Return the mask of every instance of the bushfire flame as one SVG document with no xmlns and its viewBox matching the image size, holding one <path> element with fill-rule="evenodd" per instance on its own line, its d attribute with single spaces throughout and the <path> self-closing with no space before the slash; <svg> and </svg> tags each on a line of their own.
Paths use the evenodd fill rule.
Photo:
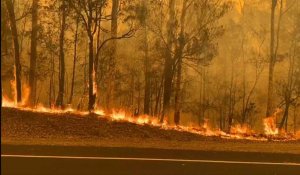
<svg viewBox="0 0 300 175">
<path fill-rule="evenodd" d="M 7 95 L 3 95 L 2 98 L 2 102 L 3 106 L 10 107 L 15 107 L 17 106 L 22 107 L 28 104 L 29 95 L 30 93 L 30 89 L 28 85 L 27 84 L 23 84 L 22 87 L 22 98 L 21 102 L 18 103 L 17 101 L 17 97 L 16 86 L 16 82 L 15 80 L 11 80 L 11 85 L 13 100 L 10 99 Z"/>
<path fill-rule="evenodd" d="M 300 139 L 300 130 L 295 135 L 291 136 L 285 135 L 283 139 L 278 130 L 276 126 L 276 117 L 280 111 L 278 108 L 273 116 L 263 119 L 264 129 L 264 134 L 257 134 L 246 125 L 236 125 L 231 127 L 229 133 L 224 132 L 219 129 L 212 129 L 210 128 L 208 119 L 205 119 L 202 127 L 194 127 L 192 126 L 188 127 L 186 126 L 170 125 L 166 120 L 162 123 L 160 123 L 159 119 L 160 118 L 146 115 L 135 116 L 131 113 L 124 110 L 112 110 L 112 113 L 108 114 L 104 110 L 97 108 L 92 112 L 100 117 L 107 117 L 113 121 L 123 121 L 133 123 L 140 125 L 145 125 L 145 124 L 167 130 L 174 130 L 193 133 L 204 136 L 216 136 L 228 139 L 238 139 L 261 140 L 269 140 L 270 138 L 273 140 L 291 140 Z M 18 105 L 15 101 L 10 99 L 5 95 L 2 98 L 2 107 L 11 107 L 34 112 L 59 113 L 73 113 L 81 115 L 87 115 L 90 113 L 86 111 L 79 111 L 74 109 L 69 106 L 63 109 L 53 107 L 49 108 L 45 107 L 41 104 L 39 104 L 34 108 L 27 107 L 25 104 L 26 100 L 29 99 L 24 98 L 24 105 L 22 99 L 22 105 Z M 23 94 L 26 97 L 26 93 Z M 26 88 L 26 86 L 23 87 Z"/>
<path fill-rule="evenodd" d="M 264 119 L 263 121 L 264 127 L 264 131 L 266 135 L 270 135 L 272 136 L 277 135 L 279 134 L 279 130 L 276 125 L 276 120 L 277 116 L 282 110 L 281 111 L 278 107 L 275 112 L 272 116 L 269 117 Z"/>
</svg>

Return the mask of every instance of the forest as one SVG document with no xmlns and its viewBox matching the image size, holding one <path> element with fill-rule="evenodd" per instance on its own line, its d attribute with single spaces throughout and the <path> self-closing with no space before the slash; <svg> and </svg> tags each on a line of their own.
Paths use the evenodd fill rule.
<svg viewBox="0 0 300 175">
<path fill-rule="evenodd" d="M 37 108 L 41 106 L 51 109 L 65 109 L 70 108 L 80 111 L 89 111 L 102 110 L 107 114 L 122 110 L 133 116 L 146 115 L 174 125 L 201 126 L 208 124 L 213 128 L 229 133 L 234 126 L 245 127 L 263 132 L 265 118 L 274 121 L 274 127 L 283 132 L 296 133 L 300 128 L 300 0 L 1 0 L 1 81 L 2 103 L 11 102 L 18 107 Z"/>
</svg>

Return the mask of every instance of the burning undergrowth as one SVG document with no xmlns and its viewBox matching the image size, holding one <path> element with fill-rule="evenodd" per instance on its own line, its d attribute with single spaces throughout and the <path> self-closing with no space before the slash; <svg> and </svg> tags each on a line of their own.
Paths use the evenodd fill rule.
<svg viewBox="0 0 300 175">
<path fill-rule="evenodd" d="M 124 123 L 153 128 L 157 130 L 174 131 L 178 133 L 188 133 L 193 135 L 208 136 L 212 136 L 220 138 L 231 139 L 239 139 L 256 140 L 265 141 L 269 140 L 278 141 L 284 141 L 295 140 L 299 139 L 299 134 L 287 134 L 283 132 L 279 132 L 278 128 L 276 127 L 275 120 L 278 111 L 272 116 L 263 120 L 264 126 L 264 133 L 258 134 L 254 131 L 245 126 L 238 125 L 232 126 L 229 133 L 220 130 L 216 130 L 210 129 L 207 119 L 202 127 L 194 127 L 180 126 L 170 125 L 165 121 L 162 123 L 160 123 L 158 118 L 146 115 L 134 116 L 122 110 L 116 111 L 112 111 L 112 113 L 107 115 L 103 110 L 95 110 L 93 113 L 78 111 L 71 108 L 67 108 L 63 110 L 54 108 L 47 108 L 37 104 L 37 108 L 21 107 L 16 107 L 13 101 L 10 101 L 4 98 L 3 104 L 5 110 L 11 111 L 12 110 L 16 112 L 8 115 L 13 115 L 18 114 L 23 116 L 24 114 L 28 116 L 36 114 L 40 116 L 46 115 L 47 120 L 51 120 L 51 117 L 56 116 L 61 116 L 66 118 L 78 118 L 79 123 L 83 121 L 79 119 L 85 118 L 89 120 L 97 120 L 93 123 L 104 124 L 100 121 L 110 121 L 116 123 Z M 62 124 L 57 123 L 57 127 L 60 128 L 59 125 L 68 125 L 68 123 Z M 97 131 L 96 133 L 101 133 L 101 131 Z M 140 129 L 138 132 L 143 133 Z M 83 123 L 82 123 L 82 127 L 85 127 Z M 37 117 L 35 120 L 39 120 Z M 44 123 L 43 126 L 47 126 Z M 113 129 L 111 132 L 115 132 Z M 25 115 L 23 118 L 25 119 Z M 75 133 L 78 131 L 74 131 Z"/>
<path fill-rule="evenodd" d="M 187 133 L 200 136 L 212 136 L 221 138 L 232 139 L 238 139 L 257 140 L 264 141 L 268 140 L 279 141 L 284 141 L 295 140 L 300 139 L 300 133 L 293 134 L 289 134 L 279 130 L 276 125 L 276 119 L 278 114 L 281 110 L 276 110 L 276 112 L 271 116 L 263 120 L 264 129 L 264 133 L 259 133 L 259 134 L 251 129 L 246 125 L 239 125 L 231 126 L 229 132 L 225 132 L 218 129 L 211 129 L 209 126 L 209 121 L 206 119 L 202 127 L 170 125 L 167 121 L 160 122 L 159 118 L 151 116 L 145 115 L 134 116 L 130 113 L 123 110 L 113 110 L 111 113 L 107 114 L 102 110 L 96 107 L 96 108 L 93 112 L 81 111 L 76 110 L 70 107 L 66 107 L 63 109 L 53 107 L 49 108 L 45 107 L 41 104 L 37 104 L 35 108 L 31 108 L 26 106 L 28 99 L 30 91 L 27 85 L 23 85 L 22 101 L 16 104 L 16 95 L 14 81 L 11 82 L 13 92 L 14 100 L 9 99 L 6 95 L 2 96 L 2 104 L 4 111 L 10 111 L 12 110 L 16 112 L 4 116 L 20 114 L 22 118 L 25 119 L 24 114 L 27 117 L 31 115 L 36 116 L 40 116 L 40 118 L 35 118 L 35 120 L 39 120 L 43 116 L 47 116 L 47 121 L 51 120 L 51 116 L 61 116 L 67 120 L 68 119 L 75 116 L 79 119 L 86 118 L 90 118 L 87 120 L 91 120 L 91 115 L 98 120 L 94 123 L 103 124 L 97 121 L 112 121 L 116 123 L 123 123 L 132 124 L 140 126 L 145 126 L 154 128 L 160 131 L 174 131 L 178 133 Z M 57 126 L 62 125 L 67 125 L 68 127 L 69 123 L 59 124 L 58 122 Z M 33 120 L 30 122 L 34 123 L 36 121 Z M 93 93 L 97 94 L 96 93 L 96 88 Z M 46 127 L 46 124 L 42 125 Z M 111 132 L 115 132 L 113 129 Z M 84 125 L 81 126 L 85 127 Z"/>
</svg>

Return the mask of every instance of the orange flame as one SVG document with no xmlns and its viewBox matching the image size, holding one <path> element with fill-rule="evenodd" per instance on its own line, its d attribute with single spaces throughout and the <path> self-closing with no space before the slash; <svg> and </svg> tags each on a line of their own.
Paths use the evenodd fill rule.
<svg viewBox="0 0 300 175">
<path fill-rule="evenodd" d="M 20 105 L 23 106 L 27 105 L 28 103 L 30 92 L 30 88 L 27 84 L 23 84 L 22 89 L 22 100 Z"/>
<path fill-rule="evenodd" d="M 300 139 L 300 131 L 297 131 L 295 135 L 296 140 L 297 139 Z"/>
<path fill-rule="evenodd" d="M 112 110 L 112 114 L 105 113 L 101 108 L 97 107 L 96 108 L 93 113 L 101 117 L 107 117 L 113 121 L 124 121 L 140 125 L 151 125 L 166 130 L 174 130 L 188 132 L 204 136 L 218 136 L 222 138 L 231 139 L 239 139 L 262 140 L 260 141 L 268 140 L 268 138 L 261 136 L 256 135 L 247 125 L 242 125 L 238 124 L 230 128 L 230 133 L 226 133 L 218 129 L 211 129 L 209 125 L 209 120 L 207 119 L 204 120 L 204 124 L 200 127 L 190 126 L 173 126 L 169 124 L 166 120 L 161 124 L 158 117 L 143 115 L 135 116 L 130 112 L 125 111 L 127 110 Z M 84 116 L 90 113 L 86 111 L 79 111 L 74 109 L 70 106 L 64 109 L 52 107 L 53 108 L 48 108 L 42 105 L 43 104 L 39 104 L 34 108 L 30 108 L 25 106 L 17 105 L 14 100 L 10 100 L 6 95 L 3 95 L 2 100 L 3 106 L 8 107 L 13 107 L 22 110 L 30 111 L 34 112 L 57 113 L 73 113 L 78 114 Z M 277 109 L 275 113 L 270 117 L 263 120 L 264 126 L 264 131 L 266 136 L 279 136 L 278 128 L 276 126 L 276 117 L 281 110 Z M 29 89 L 27 86 L 23 86 L 24 90 L 22 104 L 25 104 L 28 99 Z M 286 134 L 286 140 L 296 139 L 300 139 L 300 130 L 293 137 L 289 137 Z M 276 139 L 276 137 L 272 137 L 272 139 Z"/>
<path fill-rule="evenodd" d="M 282 111 L 281 109 L 277 108 L 273 115 L 267 118 L 263 119 L 264 129 L 265 134 L 271 136 L 277 135 L 279 134 L 279 130 L 276 125 L 276 118 L 278 114 Z"/>
<path fill-rule="evenodd" d="M 231 127 L 230 129 L 230 133 L 233 134 L 250 135 L 253 133 L 255 133 L 248 127 L 250 126 L 244 125 L 237 124 L 237 125 Z"/>
<path fill-rule="evenodd" d="M 10 99 L 5 95 L 3 95 L 2 98 L 2 106 L 7 107 L 15 107 L 16 105 L 15 106 L 15 101 Z"/>
</svg>

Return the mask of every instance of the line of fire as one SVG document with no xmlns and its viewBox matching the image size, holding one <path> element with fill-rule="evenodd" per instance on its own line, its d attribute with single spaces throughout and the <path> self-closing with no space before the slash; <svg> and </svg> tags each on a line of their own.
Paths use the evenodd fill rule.
<svg viewBox="0 0 300 175">
<path fill-rule="evenodd" d="M 122 147 L 169 149 L 173 147 L 180 150 L 227 151 L 239 152 L 286 153 L 299 155 L 300 125 L 300 0 L 54 0 L 1 0 L 1 143 L 10 151 L 17 145 L 52 145 L 79 146 Z M 0 159 L 35 159 L 6 156 Z M 227 144 L 233 149 L 222 147 L 221 143 Z M 280 174 L 281 170 L 277 168 L 275 173 Z"/>
</svg>

